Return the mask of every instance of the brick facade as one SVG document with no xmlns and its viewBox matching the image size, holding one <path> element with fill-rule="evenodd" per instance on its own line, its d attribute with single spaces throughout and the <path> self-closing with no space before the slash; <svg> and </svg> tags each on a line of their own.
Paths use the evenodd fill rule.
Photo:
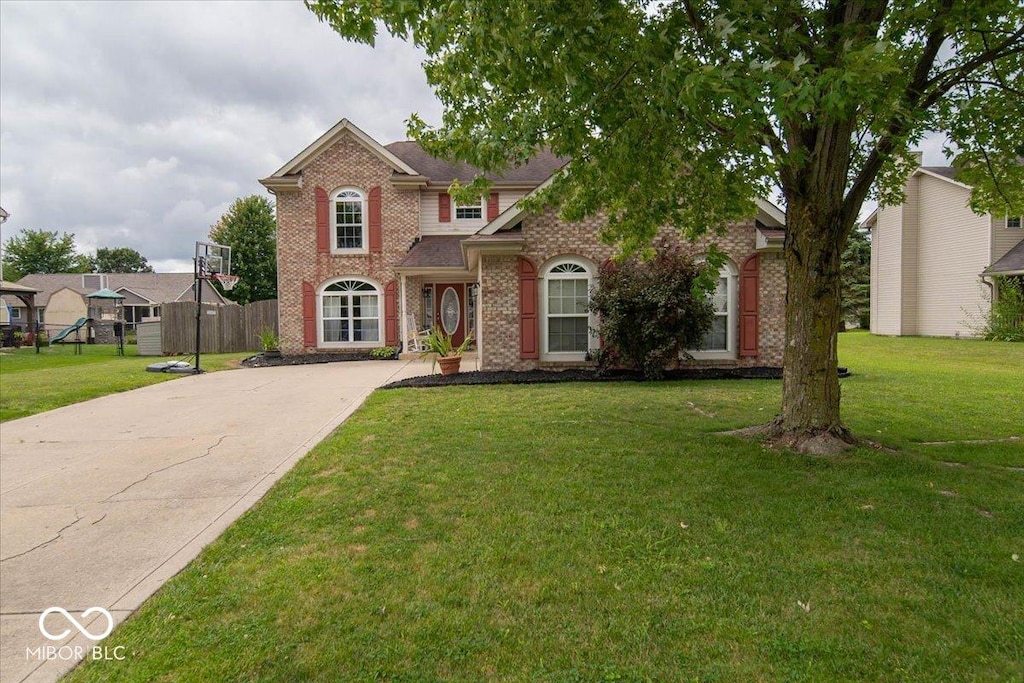
<svg viewBox="0 0 1024 683">
<path fill-rule="evenodd" d="M 303 185 L 298 193 L 279 193 L 277 197 L 278 247 L 279 328 L 282 352 L 286 354 L 315 353 L 319 349 L 303 347 L 303 282 L 308 282 L 317 290 L 328 280 L 344 276 L 361 276 L 373 281 L 383 289 L 390 280 L 397 279 L 393 269 L 405 256 L 419 232 L 419 194 L 417 190 L 396 190 L 391 183 L 392 168 L 350 135 L 345 135 L 302 169 Z M 341 187 L 355 187 L 368 194 L 370 188 L 378 186 L 382 189 L 382 252 L 356 255 L 337 255 L 317 252 L 315 190 L 318 186 L 330 193 Z M 411 302 L 415 302 L 416 291 L 407 293 Z"/>
<path fill-rule="evenodd" d="M 518 281 L 517 270 L 518 257 L 500 256 L 484 256 L 483 261 L 481 320 L 483 351 L 481 365 L 484 370 L 510 369 L 529 370 L 552 365 L 542 359 L 524 359 L 520 357 Z M 605 220 L 597 216 L 578 223 L 564 223 L 551 208 L 542 214 L 524 219 L 522 226 L 525 247 L 522 256 L 530 260 L 540 272 L 554 259 L 564 257 L 581 257 L 597 268 L 616 252 L 597 238 Z M 758 357 L 690 361 L 704 365 L 754 366 L 781 366 L 784 334 L 784 310 L 785 288 L 784 263 L 780 253 L 760 252 Z M 728 255 L 737 271 L 748 257 L 756 253 L 756 231 L 752 220 L 730 226 L 725 235 L 704 236 L 693 245 L 696 252 L 704 251 L 713 242 Z M 664 229 L 662 237 L 678 240 L 678 232 Z M 738 327 L 739 318 L 737 314 L 731 322 Z"/>
<path fill-rule="evenodd" d="M 392 182 L 394 168 L 348 131 L 302 167 L 299 191 L 277 191 L 279 314 L 279 330 L 282 352 L 292 354 L 338 351 L 304 345 L 304 283 L 317 292 L 329 281 L 350 275 L 368 279 L 383 289 L 392 280 L 401 281 L 395 270 L 419 236 L 421 201 L 419 189 L 397 189 Z M 551 366 L 551 361 L 520 359 L 519 256 L 481 255 L 478 310 L 481 368 L 522 370 Z M 381 188 L 382 251 L 349 256 L 318 252 L 316 188 L 320 187 L 329 194 L 342 187 L 356 187 L 367 196 L 372 187 Z M 524 253 L 540 273 L 555 257 L 583 257 L 596 268 L 613 255 L 614 249 L 597 238 L 605 219 L 597 217 L 576 223 L 564 223 L 552 209 L 523 220 Z M 703 364 L 778 366 L 782 364 L 785 278 L 782 254 L 761 251 L 759 274 L 759 357 L 728 360 L 699 360 Z M 712 240 L 728 255 L 737 270 L 755 250 L 756 231 L 752 220 L 732 226 L 725 234 L 704 238 L 693 247 L 702 252 Z M 424 284 L 438 278 L 406 277 L 405 301 L 399 303 L 399 329 L 406 313 L 414 314 L 417 327 L 427 320 L 422 292 Z M 448 278 L 444 281 L 476 280 L 476 272 Z M 437 209 L 428 203 L 422 207 L 426 211 Z M 663 234 L 676 238 L 676 233 L 666 230 Z M 380 346 L 385 343 L 382 324 Z M 740 324 L 736 314 L 732 324 Z"/>
</svg>

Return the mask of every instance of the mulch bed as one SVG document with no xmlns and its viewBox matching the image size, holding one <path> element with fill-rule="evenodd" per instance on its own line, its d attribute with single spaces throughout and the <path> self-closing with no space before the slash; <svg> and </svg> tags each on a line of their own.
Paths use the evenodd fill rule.
<svg viewBox="0 0 1024 683">
<path fill-rule="evenodd" d="M 384 389 L 411 387 L 417 388 L 446 386 L 556 383 L 561 382 L 606 382 L 643 381 L 642 374 L 635 371 L 619 370 L 602 372 L 591 369 L 568 369 L 564 370 L 500 371 L 474 371 L 445 376 L 436 374 L 407 378 L 383 386 Z M 703 379 L 779 379 L 782 375 L 782 368 L 758 367 L 744 368 L 691 368 L 672 370 L 665 373 L 664 380 Z"/>
<path fill-rule="evenodd" d="M 532 384 L 568 382 L 604 382 L 643 381 L 643 375 L 636 371 L 622 370 L 602 371 L 586 368 L 560 370 L 502 371 L 469 371 L 447 376 L 435 374 L 407 378 L 383 386 L 384 389 L 411 387 L 415 388 L 478 385 Z M 783 369 L 770 367 L 712 368 L 684 368 L 667 371 L 664 376 L 664 381 L 701 379 L 706 380 L 735 379 L 781 379 Z M 259 354 L 247 358 L 240 363 L 244 367 L 268 367 L 371 360 L 370 350 L 354 350 L 353 351 L 325 354 L 311 354 L 284 356 L 277 358 L 267 358 Z M 840 378 L 850 374 L 845 368 L 840 368 Z"/>
<path fill-rule="evenodd" d="M 371 349 L 361 349 L 343 352 L 316 354 L 286 355 L 275 358 L 268 358 L 258 354 L 245 359 L 241 363 L 241 367 L 272 367 L 354 361 L 374 360 L 371 354 Z"/>
</svg>

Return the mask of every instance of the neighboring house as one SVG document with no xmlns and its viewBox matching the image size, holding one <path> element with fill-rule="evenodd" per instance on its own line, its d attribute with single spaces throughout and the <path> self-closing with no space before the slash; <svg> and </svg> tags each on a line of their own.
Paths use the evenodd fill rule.
<svg viewBox="0 0 1024 683">
<path fill-rule="evenodd" d="M 468 206 L 454 203 L 447 191 L 452 181 L 469 182 L 479 171 L 465 164 L 452 164 L 428 156 L 416 142 L 379 143 L 344 119 L 261 183 L 277 197 L 279 326 L 282 350 L 293 355 L 400 344 L 418 329 L 439 324 L 458 341 L 473 333 L 482 369 L 523 369 L 572 365 L 585 361 L 599 343 L 590 329 L 596 320 L 585 309 L 600 266 L 615 253 L 596 236 L 605 221 L 600 218 L 566 224 L 551 209 L 536 215 L 526 214 L 517 201 L 539 187 L 566 162 L 545 152 L 503 175 L 492 175 L 491 194 Z M 758 213 L 713 239 L 729 255 L 715 299 L 718 316 L 702 350 L 694 353 L 700 363 L 781 366 L 783 341 L 784 267 L 781 254 L 784 214 L 770 203 L 760 201 Z"/>
<path fill-rule="evenodd" d="M 160 316 L 160 306 L 165 303 L 194 300 L 194 277 L 192 273 L 155 273 L 91 274 L 31 274 L 19 280 L 19 284 L 38 290 L 35 300 L 38 320 L 51 335 L 85 317 L 103 320 L 111 316 L 110 306 L 91 306 L 85 296 L 106 287 L 124 296 L 124 319 L 129 329 L 145 318 Z M 30 329 L 27 310 L 17 301 L 11 303 L 12 326 L 22 325 L 26 331 Z M 212 287 L 204 287 L 203 302 L 214 304 L 230 304 Z"/>
<path fill-rule="evenodd" d="M 1024 274 L 1024 235 L 1020 217 L 974 213 L 968 206 L 972 188 L 956 180 L 954 168 L 949 167 L 921 166 L 909 176 L 905 189 L 906 201 L 899 206 L 881 206 L 863 223 L 871 232 L 871 279 L 870 296 L 871 332 L 882 335 L 975 336 L 988 313 L 993 293 L 992 274 Z"/>
</svg>

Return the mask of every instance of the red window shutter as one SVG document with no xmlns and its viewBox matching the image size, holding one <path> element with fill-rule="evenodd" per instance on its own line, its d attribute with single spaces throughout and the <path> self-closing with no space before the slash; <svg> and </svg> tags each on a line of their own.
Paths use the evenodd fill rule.
<svg viewBox="0 0 1024 683">
<path fill-rule="evenodd" d="M 444 192 L 438 194 L 438 220 L 443 223 L 447 222 L 451 222 L 451 198 L 449 194 Z"/>
<path fill-rule="evenodd" d="M 304 345 L 307 347 L 314 347 L 317 345 L 316 332 L 316 300 L 315 291 L 312 285 L 307 282 L 303 282 L 303 329 Z"/>
<path fill-rule="evenodd" d="M 385 287 L 385 300 L 384 304 L 385 320 L 385 344 L 389 346 L 397 346 L 399 337 L 398 326 L 398 302 L 397 297 L 398 285 L 397 281 L 392 280 Z"/>
<path fill-rule="evenodd" d="M 740 315 L 740 345 L 739 353 L 740 357 L 759 357 L 759 254 L 754 254 L 745 261 L 740 271 L 739 279 L 740 283 L 739 299 Z"/>
<path fill-rule="evenodd" d="M 381 189 L 379 185 L 370 189 L 368 197 L 368 212 L 369 252 L 382 252 L 382 222 L 381 199 Z"/>
<path fill-rule="evenodd" d="M 520 359 L 539 359 L 538 297 L 537 271 L 532 262 L 525 258 L 519 257 L 519 299 L 520 321 Z"/>
<path fill-rule="evenodd" d="M 315 188 L 316 210 L 317 251 L 321 253 L 325 253 L 330 251 L 330 219 L 329 215 L 330 211 L 328 194 L 323 188 L 319 186 Z"/>
<path fill-rule="evenodd" d="M 492 192 L 489 196 L 487 204 L 487 221 L 493 221 L 499 216 L 499 192 Z"/>
</svg>

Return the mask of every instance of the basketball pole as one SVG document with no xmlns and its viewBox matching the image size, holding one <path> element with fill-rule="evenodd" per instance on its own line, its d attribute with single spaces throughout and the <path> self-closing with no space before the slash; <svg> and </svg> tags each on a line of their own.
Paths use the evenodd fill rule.
<svg viewBox="0 0 1024 683">
<path fill-rule="evenodd" d="M 201 343 L 202 300 L 202 283 L 203 279 L 201 272 L 206 264 L 200 264 L 201 257 L 197 255 L 195 262 L 195 285 L 196 307 L 195 364 L 194 374 L 201 374 L 202 372 L 200 365 Z"/>
</svg>

